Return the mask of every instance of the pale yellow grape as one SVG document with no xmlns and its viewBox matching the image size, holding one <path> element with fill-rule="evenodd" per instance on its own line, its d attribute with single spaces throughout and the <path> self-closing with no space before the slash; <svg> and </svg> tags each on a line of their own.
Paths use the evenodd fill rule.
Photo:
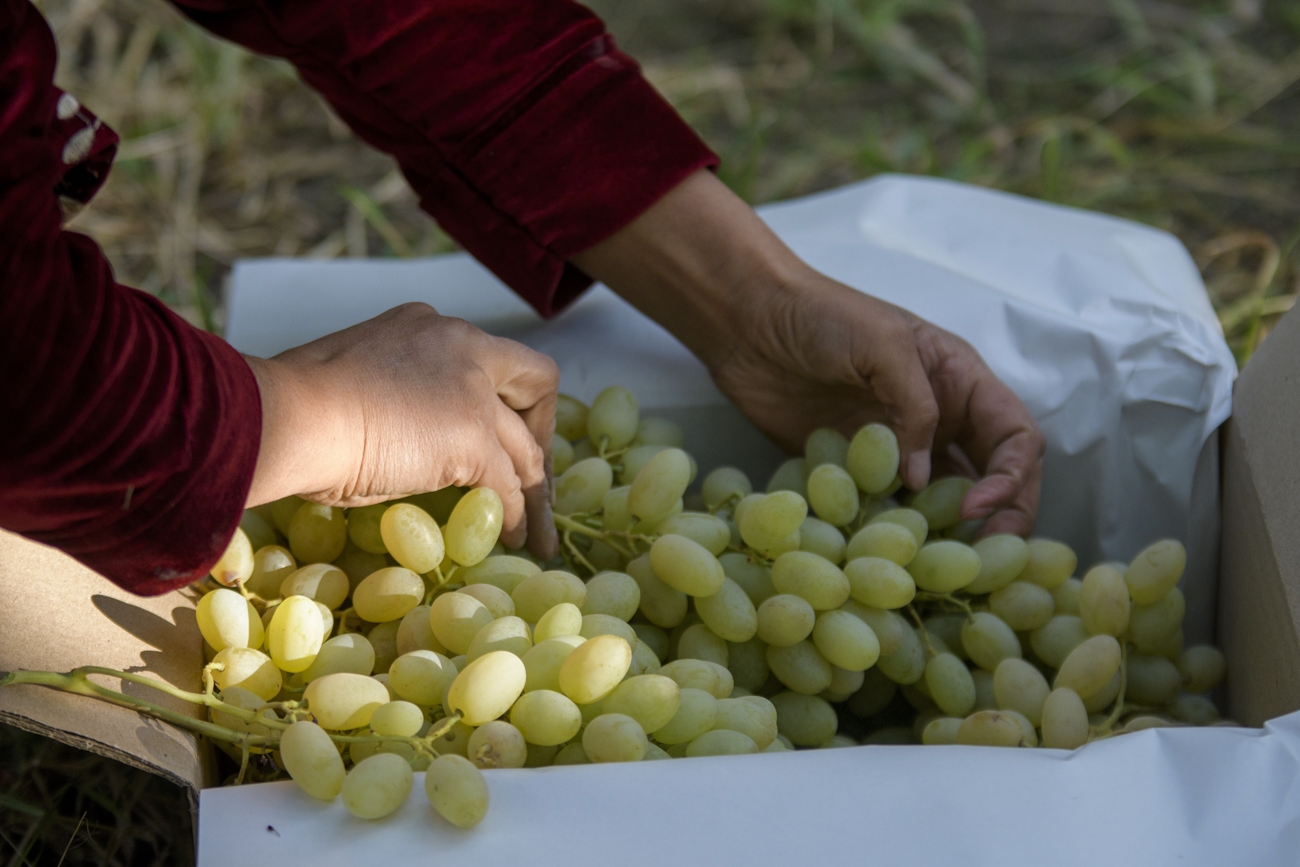
<svg viewBox="0 0 1300 867">
<path fill-rule="evenodd" d="M 884 558 L 864 556 L 848 561 L 843 570 L 849 584 L 852 597 L 863 604 L 882 609 L 896 609 L 906 607 L 915 597 L 917 586 L 911 574 L 897 563 Z"/>
<path fill-rule="evenodd" d="M 628 497 L 628 506 L 631 513 L 641 520 L 653 520 L 665 518 L 685 492 L 690 480 L 691 470 L 690 461 L 685 452 L 678 448 L 667 448 L 651 457 L 635 475 Z"/>
<path fill-rule="evenodd" d="M 632 533 L 640 535 L 659 535 L 659 525 L 668 519 L 684 511 L 684 499 L 678 499 L 665 517 L 660 518 L 643 520 L 635 522 L 630 529 Z"/>
<path fill-rule="evenodd" d="M 1054 600 L 1056 614 L 1079 614 L 1080 600 L 1082 585 L 1081 579 L 1071 577 L 1057 587 L 1050 591 Z"/>
<path fill-rule="evenodd" d="M 242 529 L 237 527 L 221 557 L 212 568 L 211 575 L 220 585 L 231 586 L 248 582 L 254 571 L 254 551 L 248 538 Z"/>
<path fill-rule="evenodd" d="M 426 771 L 424 783 L 427 798 L 438 814 L 454 825 L 463 829 L 471 828 L 478 824 L 486 814 L 489 804 L 489 791 L 482 772 L 469 760 L 459 755 L 441 755 L 431 763 Z"/>
<path fill-rule="evenodd" d="M 707 731 L 712 729 L 717 720 L 718 712 L 717 707 L 718 701 L 711 693 L 695 688 L 680 688 L 678 709 L 666 724 L 657 727 L 654 733 L 657 741 L 664 744 L 685 744 Z"/>
<path fill-rule="evenodd" d="M 603 701 L 602 708 L 605 713 L 622 714 L 635 720 L 645 732 L 652 734 L 667 724 L 676 714 L 681 702 L 681 688 L 670 678 L 655 674 L 648 674 L 629 678 L 618 685 Z"/>
<path fill-rule="evenodd" d="M 702 485 L 702 494 L 706 508 L 715 509 L 733 498 L 740 499 L 753 493 L 753 486 L 746 474 L 737 468 L 724 466 L 715 469 L 705 476 Z"/>
<path fill-rule="evenodd" d="M 360 728 L 367 725 L 374 710 L 389 701 L 388 689 L 381 683 L 368 676 L 345 672 L 339 672 L 321 676 L 308 684 L 303 694 L 310 712 L 322 728 L 338 731 Z"/>
<path fill-rule="evenodd" d="M 463 757 L 468 755 L 468 741 L 473 731 L 473 727 L 469 726 L 462 722 L 457 722 L 443 735 L 433 741 L 432 746 L 440 754 L 446 754 L 453 753 Z"/>
<path fill-rule="evenodd" d="M 949 653 L 940 653 L 929 660 L 926 666 L 924 681 L 933 699 L 940 709 L 947 715 L 963 717 L 974 709 L 976 694 L 974 683 L 969 671 L 961 660 Z"/>
<path fill-rule="evenodd" d="M 640 420 L 638 403 L 632 392 L 623 386 L 611 386 L 600 392 L 591 405 L 587 419 L 587 435 L 594 446 L 600 447 L 603 443 L 605 450 L 621 449 L 631 443 L 636 434 Z"/>
<path fill-rule="evenodd" d="M 213 649 L 219 651 L 229 646 L 260 647 L 264 636 L 261 620 L 252 604 L 237 592 L 222 587 L 202 597 L 197 605 L 196 612 L 197 625 L 204 638 Z"/>
<path fill-rule="evenodd" d="M 806 640 L 790 647 L 768 647 L 767 660 L 774 676 L 790 690 L 807 695 L 816 695 L 822 692 L 830 685 L 832 674 L 830 662 L 823 657 L 812 642 Z"/>
<path fill-rule="evenodd" d="M 1182 676 L 1175 664 L 1163 656 L 1149 656 L 1138 654 L 1128 654 L 1126 661 L 1125 695 L 1126 701 L 1139 705 L 1161 706 L 1173 701 L 1182 687 Z"/>
<path fill-rule="evenodd" d="M 344 762 L 329 735 L 315 723 L 298 720 L 282 732 L 280 740 L 280 756 L 285 769 L 293 780 L 310 796 L 330 802 L 341 792 L 345 779 Z"/>
<path fill-rule="evenodd" d="M 640 604 L 641 596 L 640 587 L 630 575 L 616 571 L 607 571 L 594 576 L 586 583 L 586 596 L 581 609 L 582 615 L 595 614 L 603 614 L 612 616 L 624 621 L 630 621 L 635 615 Z"/>
<path fill-rule="evenodd" d="M 334 619 L 333 612 L 321 602 L 317 601 L 315 604 L 322 620 L 323 628 L 323 635 L 328 635 L 333 631 Z"/>
<path fill-rule="evenodd" d="M 584 604 L 586 596 L 585 584 L 578 578 L 570 573 L 556 570 L 544 572 L 526 578 L 516 586 L 511 595 L 514 602 L 516 615 L 531 623 L 539 622 L 545 613 L 562 602 L 568 602 L 579 608 Z"/>
<path fill-rule="evenodd" d="M 581 741 L 565 745 L 556 755 L 552 763 L 553 766 L 579 765 L 592 764 L 583 749 Z"/>
<path fill-rule="evenodd" d="M 503 524 L 503 504 L 497 492 L 487 487 L 480 487 L 470 491 L 459 500 L 442 530 L 447 556 L 462 566 L 473 566 L 485 559 L 497 543 Z"/>
<path fill-rule="evenodd" d="M 760 751 L 753 739 L 741 732 L 728 729 L 714 729 L 700 735 L 689 743 L 685 753 L 687 757 L 754 754 Z"/>
<path fill-rule="evenodd" d="M 952 745 L 958 743 L 957 734 L 963 720 L 957 717 L 938 717 L 928 722 L 921 734 L 921 742 L 926 745 Z"/>
<path fill-rule="evenodd" d="M 975 710 L 998 709 L 998 705 L 994 688 L 994 677 L 992 673 L 979 668 L 971 670 L 971 674 L 976 690 Z"/>
<path fill-rule="evenodd" d="M 730 695 L 734 686 L 734 679 L 728 668 L 709 661 L 693 659 L 677 659 L 663 666 L 658 673 L 674 680 L 683 689 L 693 688 L 706 690 L 717 698 L 725 698 Z"/>
<path fill-rule="evenodd" d="M 794 551 L 781 555 L 773 564 L 771 577 L 773 586 L 779 593 L 796 595 L 806 600 L 816 610 L 822 611 L 838 608 L 850 597 L 850 583 L 844 572 L 832 563 L 814 554 L 801 551 Z"/>
<path fill-rule="evenodd" d="M 1163 644 L 1176 634 L 1182 623 L 1186 607 L 1185 598 L 1180 588 L 1174 587 L 1153 604 L 1134 604 L 1131 609 L 1128 633 L 1128 638 L 1135 646 L 1139 653 L 1152 654 L 1160 652 Z"/>
<path fill-rule="evenodd" d="M 332 561 L 342 553 L 347 539 L 346 520 L 342 509 L 308 502 L 302 504 L 292 518 L 287 535 L 290 549 L 299 562 L 316 563 Z"/>
<path fill-rule="evenodd" d="M 807 515 L 807 504 L 803 497 L 791 491 L 778 491 L 766 495 L 739 514 L 738 521 L 743 541 L 765 556 L 772 556 L 797 531 Z"/>
<path fill-rule="evenodd" d="M 527 623 L 517 616 L 507 616 L 495 620 L 488 624 L 476 634 L 466 652 L 467 661 L 471 662 L 492 651 L 506 651 L 521 657 L 533 646 Z"/>
<path fill-rule="evenodd" d="M 591 762 L 596 763 L 640 761 L 645 755 L 647 744 L 646 734 L 635 720 L 628 716 L 616 713 L 605 713 L 592 720 L 585 728 L 582 739 L 583 750 Z"/>
<path fill-rule="evenodd" d="M 374 668 L 375 656 L 373 647 L 365 636 L 355 633 L 347 633 L 324 641 L 311 665 L 302 674 L 303 683 L 309 683 L 322 676 L 337 672 L 348 672 L 370 676 Z"/>
<path fill-rule="evenodd" d="M 804 519 L 799 530 L 800 543 L 799 550 L 815 554 L 835 564 L 843 561 L 846 544 L 843 534 L 834 526 L 818 518 L 810 516 Z"/>
<path fill-rule="evenodd" d="M 848 671 L 863 671 L 875 664 L 880 655 L 880 646 L 875 634 L 865 622 L 847 611 L 829 611 L 818 615 L 812 635 L 813 642 L 819 653 L 831 664 Z"/>
<path fill-rule="evenodd" d="M 965 587 L 978 576 L 981 566 L 979 556 L 971 547 L 957 541 L 943 540 L 924 544 L 907 568 L 919 589 L 937 593 L 949 593 Z"/>
<path fill-rule="evenodd" d="M 279 589 L 284 580 L 297 569 L 297 565 L 289 549 L 276 545 L 269 545 L 257 550 L 254 556 L 253 571 L 245 584 L 245 588 L 267 600 L 280 595 Z"/>
<path fill-rule="evenodd" d="M 520 731 L 510 723 L 498 720 L 493 720 L 476 729 L 470 736 L 467 748 L 467 758 L 480 769 L 503 768 L 522 768 L 527 758 L 527 745 Z"/>
<path fill-rule="evenodd" d="M 425 594 L 425 586 L 422 577 L 404 567 L 389 567 L 377 571 L 366 578 L 359 584 L 353 594 L 353 607 L 356 614 L 364 620 L 374 623 L 400 620 L 420 603 Z"/>
<path fill-rule="evenodd" d="M 713 515 L 697 512 L 683 512 L 665 519 L 656 530 L 661 534 L 672 534 L 688 537 L 716 556 L 721 554 L 725 551 L 731 540 L 729 528 L 725 521 Z"/>
<path fill-rule="evenodd" d="M 275 697 L 280 691 L 282 683 L 281 674 L 270 657 L 255 649 L 240 647 L 228 647 L 216 653 L 212 661 L 223 668 L 213 670 L 213 679 L 218 689 L 242 688 L 268 701 Z"/>
<path fill-rule="evenodd" d="M 381 818 L 395 812 L 405 801 L 413 785 L 413 772 L 406 759 L 401 756 L 388 753 L 378 753 L 356 764 L 344 779 L 340 794 L 342 802 L 348 811 L 359 818 L 371 820 Z"/>
<path fill-rule="evenodd" d="M 1022 659 L 1007 658 L 998 665 L 993 677 L 994 694 L 999 708 L 1003 710 L 1013 710 L 1023 715 L 1036 727 L 1042 724 L 1043 706 L 1051 690 L 1045 678 L 1037 668 Z"/>
<path fill-rule="evenodd" d="M 721 699 L 717 701 L 717 717 L 713 730 L 726 730 L 742 733 L 753 742 L 758 750 L 764 749 L 777 739 L 777 714 L 772 702 L 765 698 L 757 696 Z"/>
<path fill-rule="evenodd" d="M 1084 699 L 1085 707 L 1089 714 L 1099 713 L 1113 705 L 1120 692 L 1122 684 L 1121 672 L 1117 669 L 1115 673 L 1107 683 L 1099 691 Z"/>
<path fill-rule="evenodd" d="M 650 564 L 656 576 L 670 587 L 692 596 L 710 596 L 721 589 L 725 574 L 721 565 L 714 555 L 698 543 L 688 537 L 669 534 L 659 537 L 652 546 L 649 553 Z"/>
<path fill-rule="evenodd" d="M 588 704 L 602 698 L 610 692 L 621 682 L 631 663 L 632 648 L 621 636 L 602 635 L 586 641 L 569 654 L 560 667 L 559 676 L 559 685 L 562 692 L 578 704 Z"/>
<path fill-rule="evenodd" d="M 900 644 L 894 652 L 880 657 L 876 665 L 881 672 L 892 681 L 899 684 L 914 684 L 923 678 L 927 661 L 925 649 L 915 631 L 906 627 L 900 630 Z"/>
<path fill-rule="evenodd" d="M 924 545 L 929 531 L 928 523 L 924 515 L 914 509 L 906 508 L 891 508 L 876 514 L 869 520 L 868 525 L 880 523 L 889 523 L 904 527 L 911 532 L 918 546 Z"/>
<path fill-rule="evenodd" d="M 681 623 L 687 613 L 687 598 L 686 594 L 670 586 L 657 576 L 647 554 L 634 559 L 627 564 L 627 572 L 637 583 L 641 592 L 640 611 L 652 624 L 665 629 L 671 628 Z"/>
<path fill-rule="evenodd" d="M 1139 553 L 1129 565 L 1124 576 L 1129 588 L 1129 594 L 1136 605 L 1149 605 L 1159 600 L 1175 588 L 1183 573 L 1186 563 L 1186 552 L 1184 546 L 1176 540 L 1162 540 L 1152 544 Z"/>
<path fill-rule="evenodd" d="M 527 743 L 545 746 L 563 744 L 576 736 L 582 725 L 582 714 L 578 706 L 564 694 L 548 689 L 542 689 L 524 693 L 518 698 L 510 712 L 510 721 L 521 733 Z"/>
<path fill-rule="evenodd" d="M 583 614 L 577 606 L 569 602 L 562 602 L 548 609 L 538 621 L 533 631 L 534 641 L 538 644 L 552 638 L 568 635 L 579 635 L 582 629 L 583 621 Z"/>
<path fill-rule="evenodd" d="M 783 691 L 772 697 L 771 702 L 777 713 L 778 731 L 797 746 L 817 746 L 826 742 L 836 734 L 838 721 L 834 708 L 827 702 L 815 696 Z"/>
<path fill-rule="evenodd" d="M 954 476 L 935 480 L 912 497 L 909 506 L 924 515 L 931 530 L 945 530 L 958 524 L 961 520 L 961 506 L 964 496 L 974 484 L 969 478 Z"/>
<path fill-rule="evenodd" d="M 372 674 L 371 678 L 383 684 L 388 693 L 390 702 L 399 700 L 399 696 L 394 693 L 389 686 L 389 676 L 387 672 L 377 674 Z"/>
<path fill-rule="evenodd" d="M 267 630 L 267 648 L 277 667 L 286 672 L 293 673 L 305 671 L 312 663 L 320 649 L 324 638 L 324 625 L 315 602 L 304 596 L 290 596 L 276 608 Z"/>
<path fill-rule="evenodd" d="M 763 642 L 776 647 L 787 647 L 797 644 L 810 636 L 816 622 L 816 614 L 811 605 L 801 597 L 790 594 L 778 594 L 764 601 L 757 611 L 757 635 Z"/>
<path fill-rule="evenodd" d="M 419 707 L 408 701 L 396 700 L 382 705 L 373 711 L 369 724 L 371 730 L 376 734 L 397 737 L 415 737 L 424 725 L 424 717 Z"/>
<path fill-rule="evenodd" d="M 447 693 L 447 711 L 460 713 L 466 725 L 477 726 L 503 715 L 522 694 L 526 681 L 526 670 L 521 658 L 507 651 L 492 651 L 470 662 L 456 677 Z"/>
<path fill-rule="evenodd" d="M 1033 631 L 1030 636 L 1030 644 L 1035 654 L 1044 662 L 1052 668 L 1059 668 L 1071 651 L 1088 638 L 1090 634 L 1079 617 L 1071 615 L 1056 615 L 1046 624 Z"/>
<path fill-rule="evenodd" d="M 962 645 L 970 659 L 977 665 L 990 672 L 994 671 L 1002 659 L 1010 657 L 1022 658 L 1023 654 L 1019 639 L 1008 625 L 995 615 L 987 612 L 976 612 L 963 626 L 961 631 Z"/>
<path fill-rule="evenodd" d="M 1073 575 L 1077 564 L 1077 556 L 1071 548 L 1063 543 L 1049 539 L 1036 538 L 1028 540 L 1029 559 L 1024 570 L 1017 576 L 1018 580 L 1034 583 L 1048 590 L 1054 589 Z"/>
<path fill-rule="evenodd" d="M 484 604 L 495 618 L 512 616 L 516 614 L 514 602 L 509 593 L 496 586 L 484 583 L 468 585 L 455 591 L 472 596 Z"/>
<path fill-rule="evenodd" d="M 741 586 L 729 578 L 725 578 L 719 592 L 707 597 L 702 597 L 695 600 L 696 611 L 706 626 L 724 640 L 735 643 L 742 643 L 754 637 L 758 628 L 758 617 L 754 604 Z"/>
<path fill-rule="evenodd" d="M 1071 750 L 1087 743 L 1089 732 L 1088 714 L 1083 702 L 1071 689 L 1061 688 L 1052 691 L 1045 699 L 1041 713 L 1042 747 Z"/>
<path fill-rule="evenodd" d="M 1047 623 L 1054 614 L 1055 604 L 1051 592 L 1038 585 L 1022 581 L 1015 581 L 989 595 L 989 609 L 1015 631 L 1019 632 L 1030 631 Z"/>
<path fill-rule="evenodd" d="M 1219 712 L 1211 700 L 1201 695 L 1188 695 L 1179 695 L 1168 707 L 1168 713 L 1179 721 L 1199 726 L 1209 726 L 1219 721 L 1220 717 Z"/>
<path fill-rule="evenodd" d="M 582 726 L 584 727 L 604 712 L 602 699 L 594 702 L 578 705 L 582 719 Z"/>
<path fill-rule="evenodd" d="M 768 496 L 764 493 L 754 493 L 746 496 L 734 504 L 731 510 L 734 522 L 738 524 L 752 507 L 763 501 Z"/>
<path fill-rule="evenodd" d="M 1181 675 L 1184 690 L 1189 693 L 1197 694 L 1209 692 L 1221 683 L 1226 673 L 1226 661 L 1222 652 L 1211 645 L 1192 645 L 1184 650 L 1180 656 L 1177 665 Z"/>
<path fill-rule="evenodd" d="M 871 495 L 877 495 L 889 488 L 898 474 L 900 455 L 897 439 L 892 430 L 882 424 L 869 424 L 860 429 L 853 438 L 846 453 L 845 465 L 859 488 Z"/>
<path fill-rule="evenodd" d="M 806 459 L 802 457 L 796 457 L 787 460 L 780 464 L 768 481 L 765 491 L 769 494 L 780 491 L 784 491 L 797 494 L 802 498 L 807 498 L 806 482 L 808 470 Z"/>
<path fill-rule="evenodd" d="M 867 623 L 875 634 L 880 644 L 882 655 L 895 653 L 901 645 L 903 631 L 910 628 L 906 621 L 897 613 L 864 605 L 850 598 L 839 610 L 847 611 Z"/>
<path fill-rule="evenodd" d="M 351 584 L 345 572 L 335 566 L 327 563 L 312 563 L 298 569 L 285 578 L 280 587 L 281 597 L 302 596 L 320 602 L 330 609 L 337 609 L 343 603 L 351 589 Z"/>
<path fill-rule="evenodd" d="M 351 588 L 355 589 L 365 577 L 380 569 L 387 567 L 391 564 L 387 555 L 379 554 L 373 554 L 363 551 L 349 541 L 342 555 L 334 560 L 332 565 L 343 571 L 347 577 Z"/>
<path fill-rule="evenodd" d="M 443 537 L 435 520 L 428 512 L 410 503 L 398 503 L 391 506 L 383 513 L 380 526 L 382 538 L 389 552 L 401 566 L 420 574 L 432 571 L 444 559 L 445 549 Z"/>
<path fill-rule="evenodd" d="M 906 566 L 915 556 L 919 549 L 919 545 L 909 529 L 899 524 L 882 522 L 868 524 L 855 533 L 848 543 L 845 552 L 845 557 L 850 563 L 859 558 L 869 557 L 888 560 L 900 566 Z"/>
<path fill-rule="evenodd" d="M 671 449 L 664 444 L 647 444 L 633 446 L 623 455 L 620 461 L 622 469 L 618 476 L 618 481 L 629 488 L 630 496 L 631 485 L 645 466 L 658 455 Z M 687 465 L 687 476 L 689 479 L 689 459 Z"/>
<path fill-rule="evenodd" d="M 429 615 L 431 628 L 436 639 L 453 654 L 464 654 L 478 631 L 494 620 L 489 608 L 471 595 L 452 592 L 442 594 L 434 598 Z"/>
<path fill-rule="evenodd" d="M 1038 747 L 1038 742 L 1037 731 L 1028 718 L 1016 711 L 1012 710 L 1001 710 L 1000 712 L 1005 715 L 1010 717 L 1020 728 L 1022 735 L 1021 746 L 1032 747 Z"/>
<path fill-rule="evenodd" d="M 809 434 L 805 442 L 804 453 L 808 468 L 815 468 L 824 464 L 833 464 L 841 467 L 845 467 L 849 443 L 845 436 L 833 428 L 817 428 Z"/>
<path fill-rule="evenodd" d="M 858 491 L 855 482 L 845 469 L 835 464 L 826 463 L 816 467 L 810 474 L 807 483 L 809 505 L 818 517 L 834 526 L 841 527 L 850 523 L 857 515 L 859 507 Z"/>
<path fill-rule="evenodd" d="M 678 659 L 697 659 L 709 661 L 725 667 L 728 663 L 728 650 L 726 641 L 714 633 L 703 623 L 690 626 L 682 634 L 678 642 L 677 655 Z"/>
<path fill-rule="evenodd" d="M 650 647 L 638 639 L 633 646 L 632 660 L 627 673 L 625 679 L 636 676 L 658 672 L 662 666 L 658 658 Z"/>
<path fill-rule="evenodd" d="M 962 589 L 972 595 L 981 595 L 998 590 L 1014 581 L 1024 570 L 1029 560 L 1030 552 L 1028 544 L 1018 536 L 1007 534 L 998 534 L 979 540 L 972 547 L 979 556 L 981 567 L 976 579 Z"/>
<path fill-rule="evenodd" d="M 1066 687 L 1072 689 L 1085 700 L 1102 689 L 1118 670 L 1121 660 L 1120 645 L 1113 636 L 1099 635 L 1088 639 L 1075 648 L 1062 664 L 1055 677 L 1054 688 Z"/>
<path fill-rule="evenodd" d="M 394 660 L 401 654 L 398 649 L 396 640 L 401 621 L 389 621 L 391 622 L 378 624 L 367 633 L 367 637 L 375 651 L 374 673 L 386 673 Z"/>
<path fill-rule="evenodd" d="M 365 552 L 376 554 L 388 553 L 383 541 L 380 528 L 382 516 L 389 506 L 389 502 L 349 509 L 347 516 L 347 534 L 352 543 Z"/>
<path fill-rule="evenodd" d="M 578 635 L 565 635 L 537 642 L 523 657 L 526 671 L 525 692 L 542 689 L 559 691 L 559 670 L 563 663 L 576 647 L 586 641 Z"/>
<path fill-rule="evenodd" d="M 615 635 L 624 639 L 631 647 L 635 647 L 637 640 L 635 630 L 624 621 L 610 615 L 602 614 L 584 615 L 579 633 L 584 638 L 590 639 L 600 635 Z"/>
<path fill-rule="evenodd" d="M 556 434 L 568 441 L 584 439 L 587 435 L 588 416 L 589 410 L 587 406 L 571 396 L 562 393 L 557 395 L 555 414 L 555 426 Z"/>
<path fill-rule="evenodd" d="M 832 665 L 832 677 L 830 685 L 819 696 L 835 704 L 845 701 L 861 687 L 865 677 L 865 670 L 848 670 Z"/>
<path fill-rule="evenodd" d="M 551 448 L 552 471 L 555 476 L 562 475 L 574 462 L 574 449 L 568 441 L 557 433 L 552 435 Z"/>
<path fill-rule="evenodd" d="M 636 622 L 631 624 L 640 641 L 648 646 L 660 661 L 667 658 L 670 648 L 670 640 L 667 631 L 650 623 Z"/>
<path fill-rule="evenodd" d="M 1103 564 L 1090 569 L 1083 578 L 1079 596 L 1079 614 L 1085 628 L 1092 634 L 1106 634 L 1118 637 L 1123 635 L 1128 629 L 1131 611 L 1131 604 L 1128 586 L 1121 571 L 1111 564 Z"/>
<path fill-rule="evenodd" d="M 719 556 L 719 562 L 723 567 L 725 575 L 737 583 L 746 593 L 755 605 L 759 605 L 770 596 L 775 595 L 776 591 L 771 582 L 771 569 L 760 563 L 752 562 L 747 554 L 736 552 L 729 552 Z"/>
<path fill-rule="evenodd" d="M 474 566 L 462 569 L 457 572 L 456 578 L 466 585 L 487 584 L 498 587 L 509 594 L 526 578 L 542 571 L 538 565 L 524 558 L 506 555 L 492 555 Z"/>
<path fill-rule="evenodd" d="M 1020 724 L 1009 714 L 1001 711 L 984 710 L 975 712 L 963 720 L 957 731 L 957 743 L 967 745 L 1014 747 L 1022 746 L 1026 739 Z"/>
</svg>

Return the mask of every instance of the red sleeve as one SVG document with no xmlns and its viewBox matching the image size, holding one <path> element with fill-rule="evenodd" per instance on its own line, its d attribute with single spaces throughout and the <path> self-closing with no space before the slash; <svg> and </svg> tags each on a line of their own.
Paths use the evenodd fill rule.
<svg viewBox="0 0 1300 867">
<path fill-rule="evenodd" d="M 718 160 L 640 74 L 634 60 L 617 50 L 598 17 L 570 0 L 172 0 L 200 25 L 258 52 L 289 59 L 363 139 L 394 156 L 430 214 L 471 253 L 547 317 L 562 308 L 591 282 L 565 260 L 612 235 L 697 169 L 715 165 Z"/>
<path fill-rule="evenodd" d="M 82 235 L 63 231 L 59 195 L 85 200 L 101 182 L 117 139 L 74 99 L 54 88 L 55 44 L 46 24 L 28 0 L 0 0 L 0 526 L 61 549 L 130 591 L 146 595 L 161 593 L 202 577 L 218 559 L 238 523 L 251 480 L 260 441 L 261 407 L 256 383 L 245 361 L 222 340 L 188 325 L 151 296 L 117 284 L 97 245 Z"/>
</svg>

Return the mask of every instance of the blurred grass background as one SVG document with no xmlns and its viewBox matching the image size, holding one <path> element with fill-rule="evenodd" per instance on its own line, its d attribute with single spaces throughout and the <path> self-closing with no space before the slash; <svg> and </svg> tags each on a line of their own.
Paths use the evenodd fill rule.
<svg viewBox="0 0 1300 867">
<path fill-rule="evenodd" d="M 1196 257 L 1232 348 L 1243 362 L 1300 291 L 1300 1 L 1224 0 L 593 0 L 624 48 L 642 61 L 648 76 L 723 157 L 722 178 L 752 204 L 796 196 L 892 170 L 946 177 L 1137 219 L 1177 234 Z M 406 256 L 444 252 L 456 246 L 419 208 L 391 161 L 357 141 L 286 66 L 214 40 L 158 0 L 40 0 L 60 46 L 58 82 L 122 134 L 116 166 L 101 194 L 71 224 L 102 244 L 122 280 L 157 294 L 197 325 L 221 330 L 223 280 L 234 260 L 249 256 Z M 126 768 L 0 726 L 0 865 L 192 863 L 188 809 L 180 792 Z"/>
</svg>

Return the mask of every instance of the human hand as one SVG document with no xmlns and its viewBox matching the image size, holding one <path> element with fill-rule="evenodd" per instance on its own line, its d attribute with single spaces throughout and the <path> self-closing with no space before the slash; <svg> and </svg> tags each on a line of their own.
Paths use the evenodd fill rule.
<svg viewBox="0 0 1300 867">
<path fill-rule="evenodd" d="M 267 359 L 247 358 L 261 389 L 263 408 L 262 445 L 247 505 L 252 506 L 292 494 L 330 505 L 360 506 L 455 485 L 491 487 L 501 496 L 504 508 L 502 542 L 512 548 L 527 546 L 542 559 L 554 556 L 558 547 L 550 507 L 550 449 L 559 372 L 551 359 L 511 340 L 493 337 L 459 319 L 441 316 L 429 305 L 412 303 L 395 308 L 370 320 Z"/>
</svg>

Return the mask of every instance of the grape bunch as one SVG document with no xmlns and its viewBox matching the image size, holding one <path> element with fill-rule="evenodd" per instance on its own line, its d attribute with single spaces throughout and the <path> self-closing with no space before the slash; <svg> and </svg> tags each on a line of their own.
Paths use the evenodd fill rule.
<svg viewBox="0 0 1300 867">
<path fill-rule="evenodd" d="M 642 417 L 630 391 L 612 386 L 588 407 L 562 394 L 553 444 L 556 525 L 563 541 L 561 558 L 545 563 L 501 547 L 502 503 L 491 489 L 450 489 L 347 511 L 290 498 L 248 512 L 198 604 L 198 622 L 206 643 L 212 723 L 255 736 L 228 747 L 246 772 L 250 753 L 259 753 L 265 779 L 285 771 L 312 797 L 335 798 L 364 819 L 389 815 L 406 800 L 418 770 L 436 812 L 463 828 L 481 821 L 489 800 L 481 770 L 674 758 L 891 743 L 1075 748 L 1091 740 L 1151 727 L 1218 722 L 1209 694 L 1225 676 L 1223 655 L 1208 645 L 1183 647 L 1181 578 L 1187 555 L 1178 541 L 1157 541 L 1128 563 L 1101 563 L 1076 579 L 1077 556 L 1060 541 L 979 534 L 980 524 L 959 519 L 969 479 L 946 477 L 900 499 L 897 440 L 885 425 L 867 424 L 850 439 L 829 428 L 811 433 L 803 456 L 783 462 L 761 493 L 738 468 L 713 468 L 692 493 L 698 469 L 676 424 Z"/>
</svg>

